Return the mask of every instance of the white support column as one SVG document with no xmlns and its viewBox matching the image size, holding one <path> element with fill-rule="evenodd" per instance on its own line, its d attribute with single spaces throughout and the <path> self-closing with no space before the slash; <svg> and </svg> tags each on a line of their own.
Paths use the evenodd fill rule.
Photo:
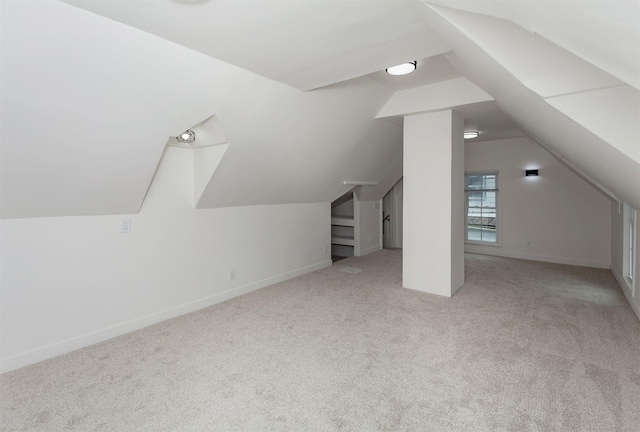
<svg viewBox="0 0 640 432">
<path fill-rule="evenodd" d="M 454 111 L 442 111 L 404 117 L 404 148 L 403 287 L 449 297 L 464 284 L 464 160 L 463 119 Z"/>
</svg>

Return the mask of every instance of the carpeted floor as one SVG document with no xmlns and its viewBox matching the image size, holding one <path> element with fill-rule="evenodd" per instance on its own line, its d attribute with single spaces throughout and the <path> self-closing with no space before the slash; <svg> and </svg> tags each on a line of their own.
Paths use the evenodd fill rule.
<svg viewBox="0 0 640 432">
<path fill-rule="evenodd" d="M 466 284 L 451 300 L 401 288 L 401 251 L 384 250 L 365 257 L 345 259 L 331 267 L 109 341 L 0 376 L 0 429 L 4 431 L 563 431 L 640 431 L 640 325 L 609 271 L 476 255 L 466 255 Z"/>
</svg>

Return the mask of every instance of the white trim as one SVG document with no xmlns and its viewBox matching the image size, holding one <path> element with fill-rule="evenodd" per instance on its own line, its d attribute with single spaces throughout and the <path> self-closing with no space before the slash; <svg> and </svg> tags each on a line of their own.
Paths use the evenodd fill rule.
<svg viewBox="0 0 640 432">
<path fill-rule="evenodd" d="M 624 277 L 624 279 L 625 285 L 629 294 L 633 297 L 635 296 L 634 289 L 633 280 L 628 277 Z"/>
<path fill-rule="evenodd" d="M 633 288 L 633 280 L 629 277 L 630 273 L 634 278 L 636 274 L 635 263 L 635 259 L 634 255 L 638 253 L 638 247 L 635 243 L 636 235 L 636 231 L 638 226 L 637 219 L 638 212 L 629 203 L 623 202 L 623 272 L 625 280 L 630 281 L 630 288 L 632 296 L 634 295 Z"/>
<path fill-rule="evenodd" d="M 608 262 L 595 261 L 587 260 L 583 260 L 545 255 L 539 255 L 516 252 L 504 251 L 503 249 L 492 247 L 486 250 L 484 248 L 486 245 L 479 246 L 483 249 L 479 249 L 472 247 L 478 245 L 473 245 L 465 244 L 465 253 L 470 253 L 503 257 L 553 263 L 604 269 L 609 269 L 612 263 Z"/>
<path fill-rule="evenodd" d="M 229 144 L 228 142 L 224 142 L 210 143 L 211 142 L 203 143 L 183 143 L 179 142 L 174 138 L 169 140 L 169 142 L 165 145 L 172 147 L 191 149 L 196 149 L 208 147 L 216 146 L 224 144 Z"/>
<path fill-rule="evenodd" d="M 502 244 L 498 243 L 486 242 L 470 240 L 465 240 L 465 245 L 479 246 L 496 247 L 502 247 Z M 496 235 L 497 237 L 497 232 Z"/>
<path fill-rule="evenodd" d="M 633 302 L 633 297 L 629 289 L 625 289 L 625 286 L 627 286 L 627 280 L 618 274 L 613 265 L 611 265 L 610 270 L 616 280 L 620 286 L 623 293 L 627 301 L 637 317 L 640 321 L 640 306 L 636 305 L 634 301 Z"/>
<path fill-rule="evenodd" d="M 238 287 L 191 302 L 99 330 L 31 350 L 5 358 L 0 359 L 0 373 L 4 373 L 88 346 L 122 335 L 132 332 L 169 319 L 193 312 L 230 299 L 280 282 L 331 266 L 333 262 L 329 260 L 301 268 Z"/>
<path fill-rule="evenodd" d="M 353 252 L 353 256 L 359 256 L 360 254 L 361 235 L 360 230 L 360 211 L 361 209 L 359 204 L 360 202 L 358 195 L 354 190 L 353 195 L 354 219 L 355 222 L 354 227 L 353 245 L 354 247 Z"/>
<path fill-rule="evenodd" d="M 376 181 L 360 181 L 350 180 L 347 180 L 343 181 L 344 186 L 345 185 L 358 186 L 376 186 L 380 183 Z"/>
<path fill-rule="evenodd" d="M 388 215 L 389 218 L 388 225 L 387 241 L 388 241 L 387 247 L 396 247 L 396 225 L 395 220 L 396 216 L 395 211 L 395 203 L 396 199 L 395 186 L 384 196 L 382 200 L 381 217 L 381 238 L 382 246 L 384 249 L 384 236 L 385 226 L 384 228 L 385 219 Z M 385 200 L 388 196 L 388 209 L 387 207 L 388 214 L 385 215 Z"/>
<path fill-rule="evenodd" d="M 373 246 L 363 250 L 359 250 L 359 255 L 356 256 L 362 256 L 381 250 L 381 248 L 379 244 Z"/>
</svg>

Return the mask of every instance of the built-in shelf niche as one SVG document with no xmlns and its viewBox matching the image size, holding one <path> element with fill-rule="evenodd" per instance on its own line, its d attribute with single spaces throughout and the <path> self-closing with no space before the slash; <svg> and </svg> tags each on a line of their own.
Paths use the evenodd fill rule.
<svg viewBox="0 0 640 432">
<path fill-rule="evenodd" d="M 331 252 L 332 256 L 341 257 L 349 257 L 354 256 L 355 236 L 356 222 L 354 218 L 354 198 L 352 190 L 332 203 L 331 216 Z"/>
</svg>

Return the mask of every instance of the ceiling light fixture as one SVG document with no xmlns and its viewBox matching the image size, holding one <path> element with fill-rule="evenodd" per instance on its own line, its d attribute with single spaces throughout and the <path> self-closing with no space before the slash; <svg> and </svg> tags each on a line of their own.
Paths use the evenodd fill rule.
<svg viewBox="0 0 640 432">
<path fill-rule="evenodd" d="M 478 137 L 479 136 L 479 132 L 477 131 L 465 131 L 464 134 L 464 139 L 473 139 Z"/>
<path fill-rule="evenodd" d="M 412 61 L 405 63 L 387 68 L 386 71 L 388 74 L 396 76 L 408 74 L 416 70 L 417 66 L 417 61 Z"/>
<path fill-rule="evenodd" d="M 193 143 L 195 140 L 195 134 L 196 133 L 191 130 L 186 130 L 186 131 L 182 133 L 176 137 L 176 140 L 181 143 Z"/>
</svg>

